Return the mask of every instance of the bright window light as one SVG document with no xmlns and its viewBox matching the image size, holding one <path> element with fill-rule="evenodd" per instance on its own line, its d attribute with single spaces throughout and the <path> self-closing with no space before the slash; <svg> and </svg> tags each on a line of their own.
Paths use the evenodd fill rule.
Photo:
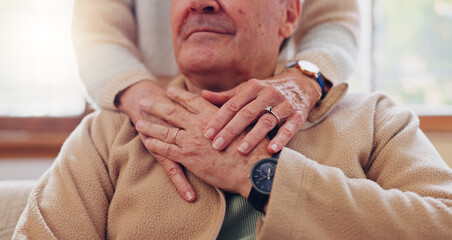
<svg viewBox="0 0 452 240">
<path fill-rule="evenodd" d="M 70 36 L 70 27 L 72 15 L 72 1 L 50 0 L 1 0 L 0 5 L 0 61 L 0 115 L 7 116 L 69 116 L 83 113 L 85 106 L 85 101 L 81 83 L 78 77 L 77 67 Z"/>
</svg>

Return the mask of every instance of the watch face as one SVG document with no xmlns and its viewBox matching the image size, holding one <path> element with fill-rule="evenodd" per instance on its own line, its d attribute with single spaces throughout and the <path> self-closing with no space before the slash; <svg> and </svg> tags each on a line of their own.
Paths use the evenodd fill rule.
<svg viewBox="0 0 452 240">
<path fill-rule="evenodd" d="M 319 73 L 319 68 L 314 64 L 308 61 L 300 60 L 298 63 L 298 65 L 302 68 L 307 71 L 315 74 Z"/>
<path fill-rule="evenodd" d="M 277 160 L 272 158 L 265 158 L 256 163 L 252 169 L 250 178 L 253 185 L 258 191 L 264 194 L 269 194 L 271 190 L 277 163 Z"/>
</svg>

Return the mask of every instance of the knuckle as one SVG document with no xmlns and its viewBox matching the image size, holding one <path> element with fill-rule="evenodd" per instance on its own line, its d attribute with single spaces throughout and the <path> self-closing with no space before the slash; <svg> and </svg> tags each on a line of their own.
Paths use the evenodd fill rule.
<svg viewBox="0 0 452 240">
<path fill-rule="evenodd" d="M 262 86 L 261 81 L 255 78 L 253 78 L 248 81 L 251 86 Z"/>
<path fill-rule="evenodd" d="M 304 111 L 298 111 L 296 112 L 295 112 L 293 117 L 295 125 L 296 124 L 300 124 L 304 123 L 307 117 L 307 114 L 304 113 Z"/>
<path fill-rule="evenodd" d="M 271 85 L 268 89 L 268 93 L 271 98 L 281 99 L 283 96 L 283 95 L 280 90 L 272 86 Z"/>
<path fill-rule="evenodd" d="M 175 105 L 172 105 L 171 107 L 166 110 L 165 114 L 168 116 L 174 116 L 176 113 L 177 109 Z"/>
<path fill-rule="evenodd" d="M 224 106 L 226 111 L 230 112 L 228 113 L 233 113 L 233 114 L 237 112 L 241 109 L 241 106 L 238 101 L 230 100 L 232 101 L 228 101 Z"/>
<path fill-rule="evenodd" d="M 255 112 L 249 107 L 244 107 L 244 108 L 240 110 L 238 114 L 243 118 L 249 121 L 251 121 L 255 120 L 258 114 Z"/>
<path fill-rule="evenodd" d="M 228 127 L 225 127 L 222 131 L 222 133 L 223 137 L 227 138 L 231 138 L 237 135 L 238 134 L 237 131 L 233 130 L 235 129 L 231 127 L 226 126 Z"/>
<path fill-rule="evenodd" d="M 170 133 L 169 129 L 165 127 L 160 130 L 160 134 L 163 140 L 164 139 L 165 141 L 169 139 Z"/>
<path fill-rule="evenodd" d="M 168 170 L 168 174 L 171 178 L 172 177 L 183 174 L 183 172 L 180 166 L 172 166 L 174 167 L 170 167 Z"/>
<path fill-rule="evenodd" d="M 246 140 L 250 146 L 251 147 L 255 146 L 262 138 L 254 132 L 250 132 L 246 137 Z"/>
<path fill-rule="evenodd" d="M 197 101 L 199 100 L 199 96 L 195 96 L 191 95 L 186 98 L 186 102 L 190 105 L 196 105 Z"/>
<path fill-rule="evenodd" d="M 267 114 L 263 116 L 262 116 L 260 120 L 261 123 L 265 129 L 271 129 L 276 126 L 276 120 L 274 116 Z"/>
<path fill-rule="evenodd" d="M 280 131 L 283 137 L 286 138 L 291 138 L 294 134 L 294 129 L 290 127 L 284 127 L 280 129 Z"/>
<path fill-rule="evenodd" d="M 165 155 L 166 156 L 168 157 L 172 155 L 171 146 L 169 145 L 167 145 L 163 148 L 166 148 L 164 149 Z"/>
<path fill-rule="evenodd" d="M 251 89 L 256 90 L 258 90 L 262 88 L 263 86 L 263 85 L 262 81 L 261 81 L 257 79 L 250 79 L 249 81 Z"/>
</svg>

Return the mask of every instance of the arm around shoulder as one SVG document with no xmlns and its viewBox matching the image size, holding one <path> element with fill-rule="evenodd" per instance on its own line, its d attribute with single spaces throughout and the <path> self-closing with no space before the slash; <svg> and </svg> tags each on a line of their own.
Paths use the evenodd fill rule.
<svg viewBox="0 0 452 240">
<path fill-rule="evenodd" d="M 128 87 L 142 80 L 151 80 L 155 78 L 147 69 L 142 62 L 140 52 L 137 46 L 137 28 L 133 11 L 134 6 L 129 1 L 115 0 L 101 1 L 79 0 L 74 2 L 74 13 L 72 27 L 72 37 L 80 72 L 80 76 L 86 87 L 88 93 L 96 105 L 102 108 L 112 110 L 117 110 L 114 104 L 116 95 Z"/>
<path fill-rule="evenodd" d="M 291 60 L 298 60 L 303 59 L 315 63 L 319 68 L 323 76 L 332 83 L 336 84 L 342 81 L 346 81 L 353 71 L 358 54 L 358 46 L 360 22 L 360 17 L 357 0 L 339 0 L 335 1 L 323 0 L 304 0 L 303 13 L 297 30 L 293 37 L 296 45 L 296 56 Z"/>
</svg>

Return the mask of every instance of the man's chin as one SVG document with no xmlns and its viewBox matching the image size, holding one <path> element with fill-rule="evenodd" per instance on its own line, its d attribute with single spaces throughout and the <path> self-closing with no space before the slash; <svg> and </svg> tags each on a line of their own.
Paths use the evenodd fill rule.
<svg viewBox="0 0 452 240">
<path fill-rule="evenodd" d="M 184 65 L 179 65 L 182 73 L 187 76 L 194 75 L 208 75 L 220 72 L 221 71 L 226 68 L 218 64 L 216 64 L 211 61 L 208 61 L 201 60 L 197 61 L 190 61 L 188 64 Z"/>
<path fill-rule="evenodd" d="M 180 57 L 178 63 L 180 68 L 183 73 L 204 74 L 208 74 L 214 72 L 220 72 L 226 69 L 230 68 L 230 67 L 225 58 L 220 54 L 216 55 L 215 53 L 207 52 L 195 52 L 190 54 L 186 55 L 188 57 Z"/>
</svg>

